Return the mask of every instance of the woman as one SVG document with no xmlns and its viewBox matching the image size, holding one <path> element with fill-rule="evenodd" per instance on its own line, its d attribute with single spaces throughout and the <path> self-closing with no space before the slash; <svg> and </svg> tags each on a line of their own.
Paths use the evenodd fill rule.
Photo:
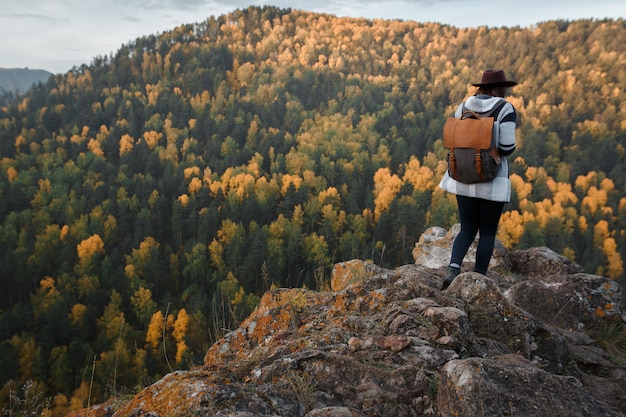
<svg viewBox="0 0 626 417">
<path fill-rule="evenodd" d="M 480 231 L 474 271 L 482 274 L 486 274 L 493 250 L 499 221 L 505 204 L 510 201 L 511 193 L 507 159 L 503 157 L 497 177 L 490 181 L 472 184 L 465 184 L 454 180 L 446 172 L 439 185 L 444 190 L 456 195 L 458 205 L 461 229 L 453 244 L 451 258 L 443 283 L 442 289 L 446 289 L 460 272 L 462 262 L 477 233 Z M 478 88 L 477 92 L 458 107 L 454 116 L 459 118 L 463 112 L 463 104 L 467 110 L 471 110 L 481 114 L 487 114 L 503 101 L 507 88 L 517 85 L 515 81 L 507 80 L 503 70 L 487 70 L 483 74 L 480 82 L 472 85 Z M 494 132 L 496 143 L 501 156 L 510 155 L 516 148 L 515 132 L 517 120 L 515 108 L 507 101 L 495 117 Z"/>
</svg>

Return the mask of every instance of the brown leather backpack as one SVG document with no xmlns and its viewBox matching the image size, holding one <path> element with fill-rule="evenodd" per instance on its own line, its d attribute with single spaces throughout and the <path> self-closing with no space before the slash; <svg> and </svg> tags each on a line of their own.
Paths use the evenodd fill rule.
<svg viewBox="0 0 626 417">
<path fill-rule="evenodd" d="M 475 112 L 463 108 L 463 112 L 460 118 L 449 117 L 444 126 L 444 147 L 449 148 L 448 159 L 448 173 L 455 180 L 467 184 L 490 181 L 497 176 L 500 166 L 500 155 L 494 140 L 493 130 L 495 119 L 506 102 L 502 100 L 491 112 L 482 116 Z"/>
</svg>

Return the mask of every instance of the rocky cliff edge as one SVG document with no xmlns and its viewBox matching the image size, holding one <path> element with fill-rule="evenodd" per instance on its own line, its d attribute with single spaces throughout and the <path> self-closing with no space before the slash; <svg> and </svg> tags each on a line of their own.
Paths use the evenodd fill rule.
<svg viewBox="0 0 626 417">
<path fill-rule="evenodd" d="M 608 278 L 585 273 L 582 268 L 544 247 L 509 253 L 498 243 L 487 277 L 464 269 L 446 291 L 440 289 L 452 242 L 459 228 L 449 231 L 436 227 L 425 231 L 412 252 L 417 263 L 389 270 L 359 259 L 334 265 L 329 292 L 285 288 L 267 292 L 252 315 L 208 350 L 203 367 L 169 374 L 122 405 L 112 402 L 75 414 L 123 417 L 164 416 L 276 417 L 421 416 L 619 417 L 626 415 L 626 349 L 621 286 Z M 466 259 L 466 266 L 473 265 L 474 246 Z"/>
</svg>

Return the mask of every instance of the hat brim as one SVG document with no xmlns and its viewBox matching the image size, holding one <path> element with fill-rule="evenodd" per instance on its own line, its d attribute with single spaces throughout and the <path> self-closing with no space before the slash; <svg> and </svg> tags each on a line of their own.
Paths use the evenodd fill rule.
<svg viewBox="0 0 626 417">
<path fill-rule="evenodd" d="M 517 85 L 518 83 L 514 81 L 502 81 L 504 82 L 484 83 L 473 83 L 472 85 L 476 87 L 483 87 L 488 86 L 495 87 L 499 86 L 506 87 L 512 87 Z"/>
</svg>

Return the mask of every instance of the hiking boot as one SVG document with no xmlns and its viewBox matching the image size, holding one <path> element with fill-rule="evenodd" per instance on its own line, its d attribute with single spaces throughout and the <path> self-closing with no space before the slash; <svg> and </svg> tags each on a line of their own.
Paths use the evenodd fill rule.
<svg viewBox="0 0 626 417">
<path fill-rule="evenodd" d="M 460 268 L 452 267 L 453 266 L 448 266 L 448 268 L 443 280 L 443 282 L 441 290 L 445 290 L 460 273 Z"/>
</svg>

